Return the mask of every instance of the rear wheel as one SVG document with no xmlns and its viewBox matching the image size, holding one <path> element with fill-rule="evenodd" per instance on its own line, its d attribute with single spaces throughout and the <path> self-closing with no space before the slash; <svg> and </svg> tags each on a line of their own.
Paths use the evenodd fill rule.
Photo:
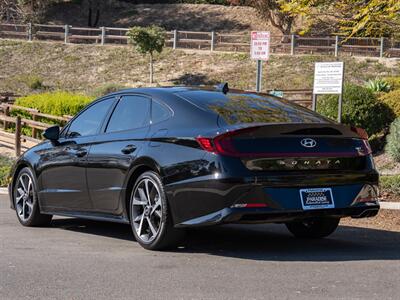
<svg viewBox="0 0 400 300">
<path fill-rule="evenodd" d="M 322 238 L 328 236 L 334 232 L 337 228 L 339 224 L 340 218 L 316 218 L 312 219 L 300 221 L 292 222 L 285 223 L 288 229 L 294 236 L 301 238 Z"/>
<path fill-rule="evenodd" d="M 132 191 L 130 199 L 130 221 L 133 232 L 138 243 L 144 248 L 152 250 L 159 250 L 176 246 L 183 236 L 183 231 L 173 227 L 173 224 L 165 194 L 161 180 L 158 175 L 154 172 L 149 171 L 144 173 L 137 179 Z"/>
<path fill-rule="evenodd" d="M 21 170 L 17 177 L 14 188 L 13 193 L 13 197 L 16 213 L 19 221 L 22 225 L 27 226 L 45 226 L 50 224 L 53 215 L 49 215 L 41 214 L 40 211 L 39 204 L 37 196 L 37 188 L 35 180 L 32 171 L 26 167 Z"/>
</svg>

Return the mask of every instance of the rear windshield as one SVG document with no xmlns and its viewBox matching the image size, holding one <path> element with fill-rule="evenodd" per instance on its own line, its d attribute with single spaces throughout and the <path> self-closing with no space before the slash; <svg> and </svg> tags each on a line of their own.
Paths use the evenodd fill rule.
<svg viewBox="0 0 400 300">
<path fill-rule="evenodd" d="M 218 114 L 226 124 L 255 123 L 326 123 L 329 121 L 321 116 L 300 106 L 293 104 L 286 100 L 252 94 L 233 93 L 223 94 L 222 92 L 206 91 L 186 91 L 177 94 L 200 108 L 207 111 L 212 111 Z"/>
</svg>

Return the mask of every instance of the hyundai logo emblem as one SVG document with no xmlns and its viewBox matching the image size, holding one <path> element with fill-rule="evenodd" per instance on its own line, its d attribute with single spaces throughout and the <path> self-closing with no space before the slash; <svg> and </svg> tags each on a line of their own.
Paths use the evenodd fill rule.
<svg viewBox="0 0 400 300">
<path fill-rule="evenodd" d="M 302 139 L 300 143 L 301 143 L 302 146 L 308 148 L 312 148 L 316 146 L 317 144 L 317 143 L 314 139 L 308 138 L 304 138 L 306 139 Z"/>
</svg>

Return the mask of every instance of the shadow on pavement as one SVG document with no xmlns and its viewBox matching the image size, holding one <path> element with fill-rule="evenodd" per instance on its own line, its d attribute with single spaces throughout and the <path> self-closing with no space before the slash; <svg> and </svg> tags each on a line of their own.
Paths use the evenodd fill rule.
<svg viewBox="0 0 400 300">
<path fill-rule="evenodd" d="M 204 253 L 224 257 L 271 261 L 332 261 L 377 260 L 400 260 L 400 232 L 345 226 L 340 226 L 336 232 L 328 238 L 318 240 L 298 239 L 291 236 L 283 225 L 268 224 L 266 225 L 226 225 L 222 226 L 188 230 L 186 238 L 182 246 L 175 250 L 176 253 Z M 135 241 L 129 225 L 74 219 L 55 219 L 51 225 L 56 228 L 95 235 L 99 235 L 124 240 Z"/>
</svg>

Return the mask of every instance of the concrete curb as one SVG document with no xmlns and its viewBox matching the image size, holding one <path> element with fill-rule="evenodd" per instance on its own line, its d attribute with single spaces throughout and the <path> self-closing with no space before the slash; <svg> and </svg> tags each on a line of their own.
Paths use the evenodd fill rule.
<svg viewBox="0 0 400 300">
<path fill-rule="evenodd" d="M 4 187 L 0 187 L 0 194 L 4 195 L 7 194 L 8 194 L 8 189 Z"/>
</svg>

